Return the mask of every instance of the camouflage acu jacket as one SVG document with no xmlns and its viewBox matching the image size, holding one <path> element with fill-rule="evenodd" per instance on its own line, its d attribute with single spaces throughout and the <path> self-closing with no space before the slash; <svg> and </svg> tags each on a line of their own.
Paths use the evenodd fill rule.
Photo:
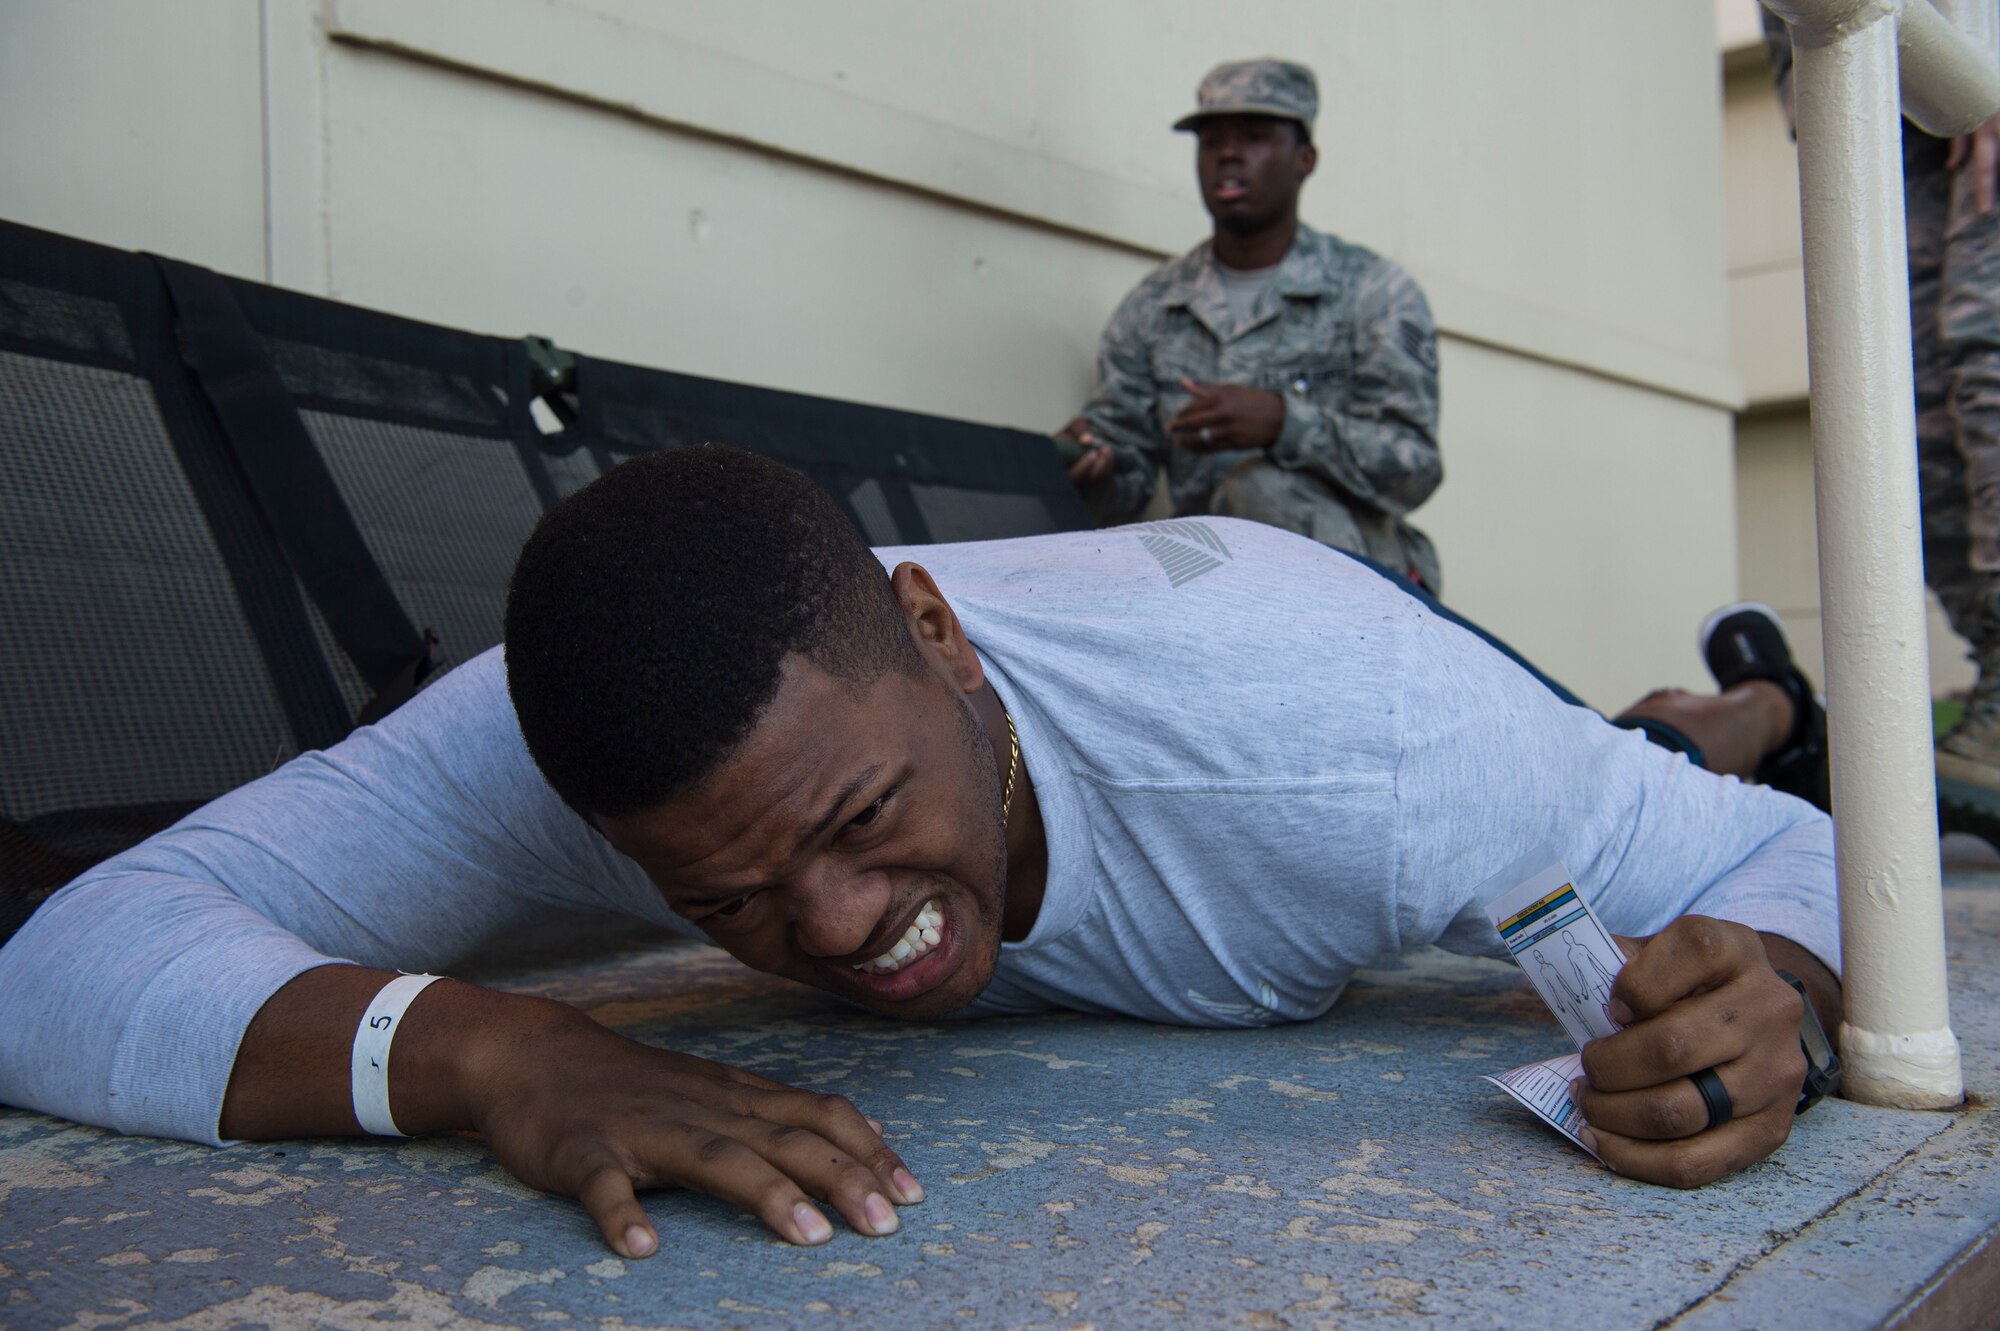
<svg viewBox="0 0 2000 1331">
<path fill-rule="evenodd" d="M 1101 517 L 1130 518 L 1150 499 L 1160 466 L 1166 469 L 1174 511 L 1181 515 L 1210 513 L 1222 480 L 1259 451 L 1196 454 L 1172 445 L 1165 424 L 1188 402 L 1179 380 L 1247 384 L 1281 394 L 1287 413 L 1279 438 L 1261 452 L 1278 468 L 1311 477 L 1311 492 L 1347 509 L 1332 523 L 1312 519 L 1306 534 L 1404 569 L 1418 569 L 1436 589 L 1436 558 L 1428 539 L 1401 519 L 1435 492 L 1443 473 L 1436 437 L 1439 409 L 1435 328 L 1424 295 L 1403 268 L 1364 249 L 1300 225 L 1297 239 L 1245 322 L 1234 324 L 1208 242 L 1155 270 L 1121 303 L 1099 342 L 1097 390 L 1082 412 L 1115 455 L 1115 471 L 1090 498 Z"/>
</svg>

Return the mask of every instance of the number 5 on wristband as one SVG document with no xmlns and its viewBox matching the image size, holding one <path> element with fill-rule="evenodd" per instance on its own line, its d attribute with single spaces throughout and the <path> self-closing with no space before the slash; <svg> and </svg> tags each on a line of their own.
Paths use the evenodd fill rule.
<svg viewBox="0 0 2000 1331">
<path fill-rule="evenodd" d="M 354 1116 L 364 1132 L 375 1135 L 406 1136 L 396 1125 L 389 1108 L 388 1067 L 392 1042 L 406 1010 L 422 990 L 442 977 L 428 974 L 416 975 L 403 974 L 388 983 L 377 993 L 358 1024 L 351 1054 L 351 1093 Z"/>
</svg>

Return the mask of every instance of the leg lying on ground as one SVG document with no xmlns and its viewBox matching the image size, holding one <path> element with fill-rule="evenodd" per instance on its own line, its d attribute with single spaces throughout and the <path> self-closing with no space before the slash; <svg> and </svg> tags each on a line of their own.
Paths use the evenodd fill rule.
<svg viewBox="0 0 2000 1331">
<path fill-rule="evenodd" d="M 1825 717 L 1810 682 L 1796 666 L 1777 613 L 1760 604 L 1746 602 L 1721 608 L 1705 620 L 1698 633 L 1699 646 L 1720 691 L 1715 695 L 1699 695 L 1676 689 L 1654 691 L 1613 719 L 1615 724 L 1643 730 L 1654 742 L 1689 753 L 1690 760 L 1713 771 L 1763 783 L 1806 800 L 1830 813 Z"/>
<path fill-rule="evenodd" d="M 1702 695 L 1675 688 L 1652 691 L 1612 719 L 1621 724 L 1643 720 L 1658 721 L 1678 732 L 1698 746 L 1709 770 L 1750 780 L 1764 761 L 1781 750 L 1794 728 L 1796 707 L 1786 691 L 1769 680 L 1746 681 L 1717 695 Z"/>
</svg>

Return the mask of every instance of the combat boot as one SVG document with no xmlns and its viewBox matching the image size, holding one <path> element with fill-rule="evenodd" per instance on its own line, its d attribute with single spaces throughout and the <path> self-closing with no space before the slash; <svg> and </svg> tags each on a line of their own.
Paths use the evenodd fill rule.
<svg viewBox="0 0 2000 1331">
<path fill-rule="evenodd" d="M 1960 720 L 1936 743 L 1937 800 L 1940 832 L 1962 832 L 1977 836 L 2000 849 L 2000 639 L 1990 639 L 1974 651 L 1979 673 Z"/>
<path fill-rule="evenodd" d="M 2000 643 L 1985 645 L 1976 655 L 1980 673 L 1968 697 L 1961 719 L 1936 743 L 1937 774 L 1942 781 L 1956 781 L 1976 788 L 2000 800 Z"/>
</svg>

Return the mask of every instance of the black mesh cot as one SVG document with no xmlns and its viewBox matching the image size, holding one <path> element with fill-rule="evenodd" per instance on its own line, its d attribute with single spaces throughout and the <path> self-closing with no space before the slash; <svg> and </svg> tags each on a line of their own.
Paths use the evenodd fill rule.
<svg viewBox="0 0 2000 1331">
<path fill-rule="evenodd" d="M 836 496 L 873 545 L 968 540 L 1083 528 L 1088 520 L 1046 436 L 704 379 L 570 354 L 537 339 L 508 339 L 440 328 L 0 221 L 0 942 L 68 878 L 303 750 L 324 746 L 391 709 L 434 673 L 499 641 L 505 588 L 517 550 L 543 511 L 627 455 L 714 440 L 752 449 L 799 467 Z"/>
</svg>

